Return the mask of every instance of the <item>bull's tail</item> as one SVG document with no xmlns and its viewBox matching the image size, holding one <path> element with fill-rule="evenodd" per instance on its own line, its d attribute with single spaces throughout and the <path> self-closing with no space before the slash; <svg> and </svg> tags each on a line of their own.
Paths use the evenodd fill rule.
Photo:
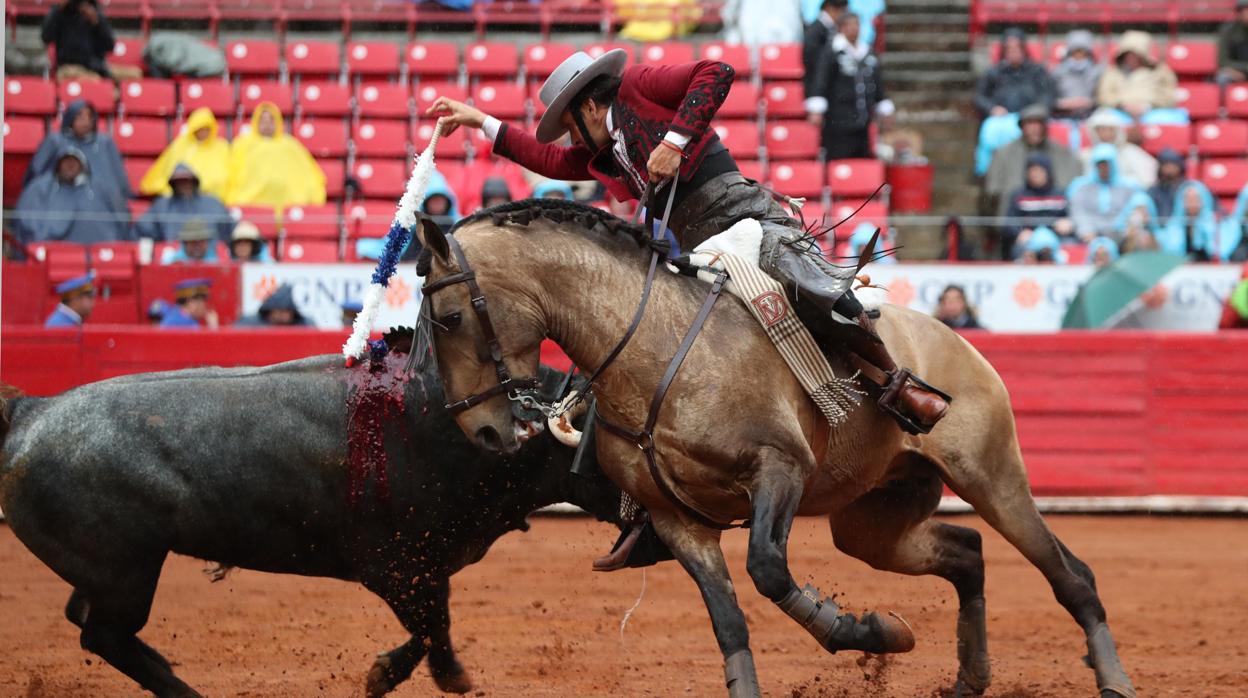
<svg viewBox="0 0 1248 698">
<path fill-rule="evenodd" d="M 0 382 L 0 445 L 2 445 L 9 431 L 10 426 L 11 412 L 13 401 L 18 398 L 24 397 L 24 393 L 16 387 L 6 383 Z"/>
</svg>

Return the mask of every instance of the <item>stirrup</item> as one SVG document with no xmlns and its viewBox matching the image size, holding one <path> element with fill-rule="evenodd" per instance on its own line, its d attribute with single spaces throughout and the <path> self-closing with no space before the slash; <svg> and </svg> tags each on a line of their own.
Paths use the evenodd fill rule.
<svg viewBox="0 0 1248 698">
<path fill-rule="evenodd" d="M 895 371 L 887 374 L 890 380 L 877 401 L 877 406 L 884 412 L 893 418 L 903 430 L 912 435 L 922 435 L 930 433 L 936 424 L 926 425 L 901 412 L 896 406 L 900 398 L 900 394 L 907 384 L 912 384 L 943 399 L 948 404 L 952 404 L 952 397 L 917 377 L 907 368 L 900 368 Z"/>
</svg>

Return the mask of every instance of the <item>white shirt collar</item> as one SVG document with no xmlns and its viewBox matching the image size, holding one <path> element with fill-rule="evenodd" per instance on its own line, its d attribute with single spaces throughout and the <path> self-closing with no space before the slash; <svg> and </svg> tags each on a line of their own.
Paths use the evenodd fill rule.
<svg viewBox="0 0 1248 698">
<path fill-rule="evenodd" d="M 64 303 L 59 303 L 58 309 L 61 313 L 66 315 L 73 319 L 76 324 L 82 324 L 83 322 L 81 316 L 69 306 Z"/>
<path fill-rule="evenodd" d="M 856 60 L 862 60 L 869 53 L 869 49 L 865 42 L 860 39 L 856 44 L 851 45 L 846 37 L 842 34 L 838 34 L 833 38 L 832 45 L 832 49 L 838 51 L 848 51 Z"/>
</svg>

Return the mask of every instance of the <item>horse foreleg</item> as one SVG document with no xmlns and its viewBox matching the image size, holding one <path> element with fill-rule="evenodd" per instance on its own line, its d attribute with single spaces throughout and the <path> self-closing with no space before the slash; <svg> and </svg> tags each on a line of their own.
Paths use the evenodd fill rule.
<svg viewBox="0 0 1248 698">
<path fill-rule="evenodd" d="M 684 523 L 674 513 L 663 511 L 650 511 L 655 530 L 698 586 L 710 615 L 715 636 L 725 661 L 725 680 L 730 698 L 758 698 L 761 693 L 749 644 L 749 634 L 744 615 L 738 604 L 728 570 L 719 543 L 719 532 L 696 525 Z"/>
<path fill-rule="evenodd" d="M 914 636 L 908 625 L 899 618 L 868 613 L 860 620 L 851 614 L 841 613 L 838 606 L 811 585 L 799 588 L 793 580 L 787 561 L 788 536 L 804 490 L 802 469 L 778 452 L 764 449 L 753 494 L 752 522 L 746 568 L 760 593 L 773 601 L 788 615 L 804 628 L 829 652 L 852 649 L 876 653 L 908 652 L 914 645 Z"/>
</svg>

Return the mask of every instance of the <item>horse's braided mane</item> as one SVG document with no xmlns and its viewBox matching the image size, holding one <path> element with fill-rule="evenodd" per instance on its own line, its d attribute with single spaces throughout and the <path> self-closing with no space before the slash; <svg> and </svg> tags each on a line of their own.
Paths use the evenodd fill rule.
<svg viewBox="0 0 1248 698">
<path fill-rule="evenodd" d="M 588 229 L 601 228 L 611 234 L 624 234 L 639 245 L 647 244 L 649 237 L 643 227 L 624 220 L 609 212 L 573 201 L 558 199 L 524 199 L 484 209 L 458 221 L 451 229 L 452 234 L 462 226 L 484 220 L 489 220 L 496 226 L 509 224 L 527 226 L 538 218 L 557 223 L 571 222 L 579 224 Z"/>
</svg>

